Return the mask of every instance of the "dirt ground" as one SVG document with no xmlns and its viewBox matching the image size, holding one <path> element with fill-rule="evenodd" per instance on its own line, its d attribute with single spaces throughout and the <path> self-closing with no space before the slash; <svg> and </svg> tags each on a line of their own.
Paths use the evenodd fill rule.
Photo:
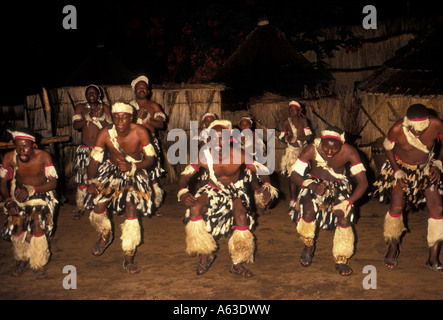
<svg viewBox="0 0 443 320">
<path fill-rule="evenodd" d="M 287 190 L 287 182 L 283 180 L 280 187 L 283 194 L 269 214 L 258 217 L 258 225 L 255 231 L 257 248 L 254 264 L 247 265 L 257 276 L 246 280 L 229 273 L 231 264 L 227 246 L 228 238 L 220 239 L 217 257 L 209 272 L 203 276 L 195 276 L 197 258 L 188 256 L 185 252 L 185 230 L 182 221 L 185 209 L 176 199 L 177 185 L 164 186 L 168 194 L 162 209 L 163 217 L 141 218 L 143 229 L 143 242 L 138 249 L 136 259 L 142 270 L 140 274 L 130 275 L 122 268 L 123 256 L 120 239 L 123 217 L 113 216 L 115 237 L 113 242 L 101 257 L 95 257 L 89 252 L 97 237 L 86 216 L 79 221 L 72 220 L 74 205 L 68 202 L 59 208 L 56 230 L 51 243 L 52 256 L 47 268 L 49 279 L 36 281 L 29 270 L 19 278 L 12 277 L 11 272 L 14 265 L 11 242 L 0 240 L 0 299 L 19 300 L 37 299 L 50 300 L 167 300 L 171 301 L 190 300 L 376 300 L 442 299 L 443 277 L 424 268 L 428 252 L 426 243 L 427 211 L 421 211 L 407 214 L 407 226 L 410 230 L 403 239 L 398 268 L 390 271 L 382 265 L 382 261 L 386 248 L 382 236 L 383 219 L 388 207 L 373 200 L 367 201 L 360 206 L 360 217 L 355 226 L 357 239 L 355 253 L 349 262 L 355 273 L 350 277 L 339 277 L 332 259 L 332 231 L 320 231 L 313 263 L 310 268 L 303 268 L 298 261 L 302 247 L 287 211 L 289 199 L 283 197 Z M 63 281 L 71 272 L 63 273 L 63 268 L 68 265 L 75 266 L 77 289 L 64 289 Z M 371 276 L 373 289 L 365 289 L 364 284 L 368 282 L 367 276 Z M 368 273 L 363 270 L 368 264 L 376 268 Z M 69 195 L 70 202 L 74 200 L 74 195 Z"/>
</svg>

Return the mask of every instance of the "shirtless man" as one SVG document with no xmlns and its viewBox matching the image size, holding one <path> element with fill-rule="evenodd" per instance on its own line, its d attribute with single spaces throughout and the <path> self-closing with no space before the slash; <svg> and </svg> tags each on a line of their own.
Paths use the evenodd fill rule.
<svg viewBox="0 0 443 320">
<path fill-rule="evenodd" d="M 244 148 L 246 152 L 251 152 L 255 159 L 256 152 L 256 147 L 260 146 L 262 149 L 261 154 L 264 155 L 265 147 L 263 140 L 255 134 L 254 126 L 254 122 L 251 117 L 247 116 L 243 116 L 238 123 L 238 127 L 241 132 L 244 130 L 251 130 L 252 136 L 251 140 L 242 133 L 241 136 L 241 142 L 242 148 Z M 262 205 L 262 199 L 260 189 L 262 182 L 253 172 L 251 185 L 254 191 L 255 206 L 257 210 L 257 215 L 264 215 L 270 213 L 269 208 L 269 204 L 265 206 Z"/>
<path fill-rule="evenodd" d="M 281 173 L 290 176 L 292 167 L 298 158 L 303 149 L 312 137 L 312 132 L 309 126 L 307 118 L 303 114 L 301 105 L 296 101 L 291 101 L 289 104 L 289 113 L 290 117 L 284 121 L 281 134 L 278 138 L 287 144 L 286 152 L 281 161 Z M 297 187 L 290 178 L 289 184 L 291 200 L 289 206 L 291 207 L 297 195 Z"/>
<path fill-rule="evenodd" d="M 2 233 L 2 238 L 12 241 L 16 265 L 12 274 L 15 278 L 21 275 L 30 267 L 37 279 L 43 279 L 48 276 L 44 266 L 49 262 L 50 253 L 48 243 L 48 239 L 53 229 L 53 217 L 57 201 L 55 193 L 58 177 L 53 165 L 51 157 L 48 152 L 36 148 L 35 135 L 26 128 L 8 132 L 12 133 L 15 150 L 7 153 L 4 157 L 0 172 L 0 178 L 1 192 L 4 199 L 7 216 Z M 8 187 L 8 180 L 11 180 L 10 189 Z"/>
<path fill-rule="evenodd" d="M 88 209 L 92 209 L 90 216 L 91 224 L 101 236 L 93 247 L 92 254 L 99 257 L 112 241 L 112 233 L 111 224 L 107 214 L 107 209 L 109 205 L 117 215 L 125 214 L 126 220 L 121 226 L 122 230 L 122 248 L 125 254 L 123 267 L 131 274 L 140 272 L 140 268 L 134 260 L 136 248 L 141 240 L 141 230 L 138 215 L 140 211 L 145 215 L 150 215 L 152 205 L 151 201 L 152 193 L 149 176 L 146 169 L 154 163 L 156 155 L 155 151 L 151 143 L 149 133 L 142 127 L 133 123 L 133 108 L 129 104 L 121 103 L 115 103 L 112 107 L 113 124 L 100 130 L 97 137 L 94 148 L 91 153 L 91 159 L 88 171 L 88 195 L 85 202 Z M 103 162 L 105 150 L 109 158 L 107 161 Z"/>
<path fill-rule="evenodd" d="M 81 219 L 85 212 L 84 201 L 87 191 L 87 169 L 89 165 L 90 152 L 94 146 L 95 140 L 100 129 L 107 126 L 112 120 L 110 107 L 101 101 L 101 92 L 98 86 L 91 84 L 86 88 L 85 95 L 87 101 L 79 104 L 76 108 L 73 118 L 73 128 L 81 132 L 81 143 L 76 150 L 74 171 L 76 172 L 75 177 L 75 181 L 77 185 L 76 201 L 77 211 L 73 218 L 76 220 Z"/>
<path fill-rule="evenodd" d="M 141 76 L 132 81 L 131 86 L 135 94 L 135 99 L 129 103 L 137 110 L 136 123 L 145 127 L 151 135 L 151 141 L 157 154 L 157 159 L 155 165 L 150 170 L 150 176 L 154 193 L 155 215 L 158 216 L 162 216 L 162 213 L 158 210 L 162 203 L 164 192 L 159 185 L 159 180 L 163 175 L 165 171 L 162 165 L 162 155 L 161 144 L 157 136 L 157 130 L 161 130 L 165 128 L 166 116 L 159 104 L 156 103 L 150 100 L 151 91 L 150 88 L 149 79 L 145 76 Z"/>
<path fill-rule="evenodd" d="M 291 214 L 291 218 L 297 225 L 297 230 L 305 246 L 299 261 L 303 267 L 311 266 L 315 243 L 314 240 L 318 223 L 320 228 L 326 229 L 335 228 L 333 244 L 333 254 L 336 268 L 341 276 L 350 276 L 353 271 L 347 263 L 354 251 L 354 235 L 352 225 L 354 218 L 354 204 L 365 192 L 368 186 L 366 174 L 358 152 L 354 147 L 346 143 L 343 131 L 335 127 L 329 127 L 322 132 L 320 137 L 305 148 L 293 167 L 291 178 L 301 189 Z M 357 185 L 353 192 L 346 173 L 346 165 L 350 166 L 351 175 L 355 178 Z"/>
<path fill-rule="evenodd" d="M 235 148 L 230 144 L 223 144 L 222 133 L 233 129 L 230 122 L 225 120 L 216 120 L 210 124 L 211 133 L 218 135 L 214 144 L 212 140 L 203 147 L 204 160 L 200 159 L 198 163 L 189 165 L 182 173 L 179 179 L 179 185 L 178 200 L 188 207 L 185 218 L 186 230 L 187 253 L 191 255 L 200 255 L 200 260 L 197 267 L 197 275 L 205 275 L 215 258 L 216 244 L 216 238 L 229 233 L 231 229 L 235 229 L 228 243 L 232 261 L 231 273 L 238 275 L 245 278 L 249 278 L 254 275 L 250 270 L 244 267 L 242 263 L 252 263 L 255 245 L 253 235 L 250 230 L 254 226 L 254 221 L 250 214 L 249 198 L 243 184 L 251 179 L 250 171 L 258 173 L 264 183 L 262 189 L 264 205 L 268 203 L 275 191 L 271 185 L 265 167 L 253 161 L 251 157 L 246 157 L 245 152 L 239 148 Z M 193 195 L 189 192 L 188 181 L 197 172 L 202 165 L 209 171 L 209 181 Z M 235 163 L 235 152 L 240 152 L 240 163 Z M 208 147 L 212 143 L 213 149 Z"/>
<path fill-rule="evenodd" d="M 378 180 L 373 184 L 376 188 L 372 195 L 380 197 L 380 202 L 386 198 L 390 199 L 390 207 L 384 221 L 384 237 L 388 245 L 388 251 L 384 259 L 384 265 L 388 268 L 392 269 L 396 268 L 398 261 L 400 239 L 405 230 L 402 214 L 406 204 L 413 208 L 425 201 L 429 212 L 427 241 L 429 249 L 429 255 L 425 267 L 443 275 L 443 267 L 439 260 L 439 256 L 443 234 L 443 225 L 442 202 L 441 196 L 442 188 L 440 177 L 442 169 L 443 151 L 442 139 L 443 135 L 443 124 L 441 120 L 431 115 L 430 111 L 424 105 L 416 104 L 409 107 L 405 117 L 397 121 L 390 129 L 384 143 L 386 154 L 388 159 L 383 166 Z M 440 146 L 440 151 L 436 158 L 433 151 L 437 139 Z"/>
</svg>

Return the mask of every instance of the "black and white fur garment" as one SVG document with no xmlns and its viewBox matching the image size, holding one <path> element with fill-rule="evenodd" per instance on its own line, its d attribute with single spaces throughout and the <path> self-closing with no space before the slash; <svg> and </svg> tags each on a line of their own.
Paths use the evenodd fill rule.
<svg viewBox="0 0 443 320">
<path fill-rule="evenodd" d="M 253 229 L 255 222 L 251 214 L 250 206 L 251 208 L 250 200 L 245 187 L 245 183 L 250 183 L 252 178 L 250 170 L 245 170 L 245 175 L 235 183 L 221 188 L 216 186 L 210 182 L 199 189 L 194 196 L 197 198 L 206 193 L 208 196 L 208 210 L 204 213 L 202 215 L 206 223 L 206 231 L 216 237 L 223 235 L 227 235 L 231 230 L 232 226 L 235 226 L 235 222 L 234 215 L 232 211 L 233 207 L 233 203 L 235 199 L 241 199 L 243 205 L 246 210 L 247 222 L 249 229 Z M 187 209 L 183 223 L 187 224 L 190 220 L 190 209 Z"/>
<path fill-rule="evenodd" d="M 414 209 L 418 209 L 419 205 L 426 203 L 425 190 L 431 186 L 429 173 L 431 165 L 430 161 L 421 165 L 409 165 L 398 159 L 397 158 L 397 163 L 401 170 L 405 172 L 407 177 L 406 179 L 408 186 L 402 190 L 404 190 L 404 198 L 407 205 Z M 370 194 L 372 196 L 379 199 L 380 203 L 389 203 L 391 196 L 391 192 L 396 182 L 394 176 L 394 170 L 389 160 L 387 160 L 383 165 L 380 171 L 380 173 L 373 185 L 373 189 Z M 443 193 L 443 186 L 441 178 L 437 186 L 433 186 L 437 188 L 441 196 Z"/>
<path fill-rule="evenodd" d="M 303 207 L 304 200 L 307 196 L 311 198 L 316 214 L 315 218 L 319 223 L 319 228 L 326 229 L 333 229 L 338 219 L 332 212 L 332 208 L 343 200 L 348 199 L 352 191 L 352 187 L 347 179 L 337 180 L 333 182 L 319 179 L 320 178 L 310 177 L 315 183 L 323 183 L 326 187 L 324 194 L 320 196 L 308 188 L 304 187 L 301 189 L 296 200 L 290 209 L 289 214 L 292 221 L 296 223 L 299 219 L 303 217 L 304 212 Z M 352 224 L 355 220 L 355 209 L 353 205 L 348 215 Z"/>
<path fill-rule="evenodd" d="M 125 172 L 120 171 L 117 166 L 108 161 L 104 161 L 99 167 L 96 178 L 99 182 L 98 189 L 99 195 L 89 194 L 85 197 L 85 207 L 92 210 L 97 203 L 109 202 L 107 207 L 112 207 L 113 211 L 119 215 L 124 214 L 126 203 L 131 203 L 135 205 L 137 210 L 147 216 L 151 216 L 153 203 L 152 198 L 152 190 L 150 185 L 150 181 L 148 173 L 145 169 L 137 169 L 134 176 L 127 176 Z"/>
<path fill-rule="evenodd" d="M 166 171 L 163 169 L 162 164 L 162 152 L 159 141 L 156 137 L 152 137 L 152 144 L 157 155 L 156 159 L 155 160 L 155 164 L 151 167 L 149 172 L 150 174 L 151 181 L 157 180 L 158 179 L 162 177 Z"/>
<path fill-rule="evenodd" d="M 86 185 L 88 180 L 87 171 L 88 165 L 89 167 L 90 154 L 93 147 L 85 146 L 81 145 L 76 149 L 75 158 L 75 164 L 74 168 L 75 176 L 75 183 L 79 185 Z"/>
<path fill-rule="evenodd" d="M 23 207 L 19 207 L 19 213 L 18 217 L 8 215 L 5 221 L 4 227 L 2 230 L 1 235 L 5 240 L 9 240 L 11 236 L 17 229 L 19 222 L 20 224 L 22 220 L 24 224 L 24 228 L 29 238 L 32 234 L 32 228 L 35 222 L 37 222 L 41 229 L 44 230 L 45 234 L 49 236 L 54 228 L 53 219 L 55 210 L 58 203 L 55 192 L 52 190 L 47 192 L 36 193 L 30 197 L 27 201 L 30 201 L 36 199 L 40 199 L 47 203 L 44 205 L 28 205 Z"/>
</svg>

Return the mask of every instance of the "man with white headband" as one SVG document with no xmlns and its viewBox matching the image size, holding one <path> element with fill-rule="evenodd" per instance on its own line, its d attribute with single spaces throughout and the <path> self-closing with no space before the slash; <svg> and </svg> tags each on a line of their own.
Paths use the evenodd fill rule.
<svg viewBox="0 0 443 320">
<path fill-rule="evenodd" d="M 101 89 L 97 86 L 92 84 L 86 87 L 85 93 L 86 101 L 77 105 L 73 119 L 73 128 L 81 132 L 81 143 L 76 150 L 74 172 L 75 170 L 75 183 L 77 184 L 76 201 L 77 211 L 73 218 L 76 220 L 81 219 L 85 212 L 84 202 L 87 192 L 87 169 L 89 165 L 89 160 L 91 151 L 94 146 L 96 136 L 101 128 L 105 127 L 112 122 L 111 112 L 110 107 L 101 101 Z"/>
<path fill-rule="evenodd" d="M 149 79 L 145 76 L 139 76 L 130 83 L 136 98 L 129 103 L 137 110 L 137 114 L 135 118 L 137 124 L 144 126 L 148 131 L 150 135 L 152 144 L 155 149 L 157 156 L 155 165 L 151 168 L 149 172 L 154 194 L 155 214 L 157 216 L 162 216 L 162 214 L 159 210 L 163 200 L 164 191 L 160 186 L 160 178 L 164 175 L 165 171 L 162 164 L 163 159 L 162 155 L 163 155 L 160 141 L 162 140 L 158 138 L 158 130 L 163 130 L 166 126 L 166 115 L 160 105 L 150 99 L 152 92 L 151 92 Z"/>
<path fill-rule="evenodd" d="M 152 208 L 152 192 L 147 168 L 153 165 L 156 155 L 155 151 L 151 143 L 149 134 L 145 128 L 133 123 L 133 107 L 129 104 L 118 102 L 112 106 L 113 125 L 100 130 L 95 141 L 95 146 L 92 150 L 90 164 L 88 168 L 88 195 L 85 200 L 87 209 L 92 209 L 89 219 L 92 225 L 99 234 L 99 239 L 92 248 L 92 254 L 99 257 L 111 243 L 113 233 L 107 210 L 109 206 L 118 215 L 125 215 L 125 222 L 121 225 L 122 233 L 121 237 L 123 250 L 125 255 L 123 266 L 131 275 L 140 272 L 140 268 L 134 260 L 136 249 L 141 241 L 141 229 L 139 219 L 139 213 L 150 217 Z"/>
<path fill-rule="evenodd" d="M 256 152 L 256 147 L 262 147 L 261 153 L 263 156 L 266 148 L 263 141 L 260 137 L 255 134 L 255 127 L 254 122 L 252 118 L 248 116 L 244 116 L 240 118 L 238 123 L 238 127 L 241 132 L 241 146 L 246 152 L 250 152 L 255 160 Z M 254 192 L 255 207 L 258 215 L 264 215 L 270 213 L 269 209 L 270 203 L 264 206 L 262 202 L 262 197 L 260 192 L 260 188 L 262 184 L 262 182 L 256 174 L 252 172 L 252 179 L 251 184 L 253 189 L 258 192 Z M 245 135 L 244 130 L 249 130 L 252 135 L 252 140 L 249 136 Z"/>
<path fill-rule="evenodd" d="M 271 186 L 269 176 L 265 167 L 246 155 L 243 149 L 234 147 L 230 142 L 232 125 L 230 121 L 224 120 L 216 120 L 209 125 L 211 141 L 202 148 L 203 157 L 199 159 L 198 163 L 188 165 L 180 175 L 179 184 L 178 200 L 188 207 L 184 221 L 186 234 L 187 254 L 199 256 L 199 262 L 197 266 L 197 275 L 202 275 L 206 273 L 214 260 L 217 247 L 216 239 L 223 235 L 227 236 L 234 230 L 228 244 L 232 262 L 231 273 L 246 278 L 253 277 L 253 273 L 242 264 L 247 263 L 252 263 L 254 259 L 255 242 L 251 230 L 254 225 L 254 220 L 251 214 L 249 197 L 244 184 L 251 181 L 251 171 L 258 174 L 264 183 L 261 189 L 265 206 L 276 193 L 275 188 Z M 198 172 L 201 166 L 209 171 L 209 181 L 194 194 L 190 193 L 188 183 L 192 176 Z"/>
<path fill-rule="evenodd" d="M 288 106 L 290 117 L 284 121 L 281 134 L 278 138 L 287 144 L 285 155 L 282 157 L 280 167 L 281 168 L 280 172 L 284 175 L 290 176 L 292 167 L 297 160 L 303 149 L 312 137 L 312 133 L 307 119 L 302 112 L 302 107 L 298 101 L 291 101 Z M 297 192 L 297 186 L 289 179 L 291 201 L 289 206 L 291 207 L 295 200 Z"/>
<path fill-rule="evenodd" d="M 290 211 L 290 217 L 296 224 L 296 230 L 300 234 L 302 242 L 305 246 L 299 261 L 304 268 L 311 265 L 315 247 L 315 239 L 317 228 L 328 229 L 335 229 L 332 251 L 336 270 L 343 276 L 349 276 L 353 272 L 347 261 L 354 254 L 354 233 L 352 225 L 354 221 L 354 203 L 363 196 L 368 186 L 365 168 L 361 161 L 358 151 L 352 146 L 346 143 L 343 131 L 336 127 L 331 126 L 321 132 L 321 138 L 316 139 L 304 149 L 291 170 L 291 180 L 301 188 L 297 198 Z M 350 178 L 355 179 L 356 186 L 353 191 Z M 351 172 L 348 177 L 347 168 Z"/>
<path fill-rule="evenodd" d="M 199 146 L 200 146 L 204 145 L 209 137 L 209 130 L 208 128 L 213 121 L 218 120 L 218 116 L 212 112 L 208 112 L 203 115 L 203 116 L 201 120 L 201 128 L 199 128 L 198 132 L 198 136 L 194 137 L 193 139 L 198 141 Z"/>
<path fill-rule="evenodd" d="M 443 154 L 443 147 L 441 141 L 443 137 L 443 124 L 441 120 L 433 116 L 430 111 L 423 104 L 414 104 L 409 107 L 405 117 L 397 121 L 390 129 L 384 142 L 385 151 L 388 160 L 383 165 L 379 176 L 374 184 L 373 196 L 378 197 L 381 202 L 390 201 L 390 207 L 386 215 L 384 223 L 384 237 L 388 245 L 388 251 L 384 259 L 384 264 L 387 268 L 394 269 L 398 265 L 399 245 L 403 234 L 406 229 L 403 222 L 403 212 L 405 208 L 418 209 L 420 204 L 426 203 L 429 213 L 427 236 L 427 241 L 429 249 L 429 254 L 426 267 L 439 273 L 443 274 L 443 267 L 439 260 L 440 249 L 443 238 L 443 225 L 442 202 L 441 196 L 443 188 L 440 177 L 441 177 Z M 435 156 L 434 151 L 437 142 L 439 146 L 439 154 Z"/>
<path fill-rule="evenodd" d="M 13 131 L 8 131 L 12 134 L 15 150 L 5 154 L 0 171 L 0 182 L 2 195 L 5 200 L 5 206 L 7 217 L 1 234 L 4 239 L 11 240 L 16 264 L 12 275 L 16 277 L 22 275 L 30 266 L 37 280 L 48 277 L 44 266 L 48 263 L 50 255 L 48 239 L 53 229 L 53 221 L 55 208 L 58 203 L 55 192 L 58 176 L 52 162 L 51 155 L 46 151 L 37 149 L 35 136 L 27 127 Z M 10 181 L 10 188 L 7 186 Z"/>
</svg>

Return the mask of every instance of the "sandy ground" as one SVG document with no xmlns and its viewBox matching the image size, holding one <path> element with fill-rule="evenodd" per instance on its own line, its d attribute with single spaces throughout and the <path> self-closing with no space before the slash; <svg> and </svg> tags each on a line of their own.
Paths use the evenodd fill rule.
<svg viewBox="0 0 443 320">
<path fill-rule="evenodd" d="M 363 203 L 360 208 L 360 217 L 355 227 L 357 238 L 355 253 L 350 262 L 355 273 L 350 277 L 340 277 L 334 267 L 332 256 L 333 231 L 320 231 L 313 263 L 310 268 L 303 268 L 298 260 L 303 247 L 287 214 L 288 200 L 283 198 L 288 186 L 283 179 L 281 183 L 282 197 L 269 214 L 258 217 L 258 225 L 255 231 L 257 248 L 254 264 L 247 265 L 257 276 L 246 280 L 229 273 L 231 264 L 227 246 L 228 238 L 220 238 L 217 258 L 208 273 L 203 276 L 195 276 L 197 258 L 188 256 L 185 252 L 185 232 L 182 220 L 185 208 L 176 201 L 177 185 L 164 186 L 168 193 L 163 209 L 164 217 L 142 218 L 143 232 L 143 243 L 138 249 L 136 260 L 142 268 L 141 274 L 131 275 L 122 268 L 123 256 L 120 239 L 123 217 L 114 216 L 115 235 L 113 243 L 101 257 L 95 257 L 89 252 L 97 236 L 86 217 L 77 222 L 72 219 L 74 206 L 68 202 L 61 207 L 57 219 L 57 228 L 51 243 L 52 258 L 47 266 L 49 278 L 37 281 L 29 270 L 19 278 L 12 277 L 11 272 L 14 265 L 11 242 L 0 240 L 0 299 L 23 300 L 33 299 L 54 300 L 165 300 L 172 301 L 193 300 L 328 300 L 442 299 L 443 277 L 424 268 L 428 252 L 426 243 L 427 211 L 407 214 L 407 225 L 409 230 L 403 241 L 398 268 L 390 271 L 382 265 L 382 261 L 386 248 L 382 236 L 383 219 L 388 207 L 373 200 Z M 64 266 L 75 266 L 76 281 L 67 281 L 66 277 L 74 277 L 73 269 L 63 272 Z M 63 283 L 76 284 L 76 289 L 65 289 Z M 374 266 L 369 273 L 364 273 L 365 266 Z M 371 285 L 374 289 L 365 289 L 364 283 Z"/>
</svg>

